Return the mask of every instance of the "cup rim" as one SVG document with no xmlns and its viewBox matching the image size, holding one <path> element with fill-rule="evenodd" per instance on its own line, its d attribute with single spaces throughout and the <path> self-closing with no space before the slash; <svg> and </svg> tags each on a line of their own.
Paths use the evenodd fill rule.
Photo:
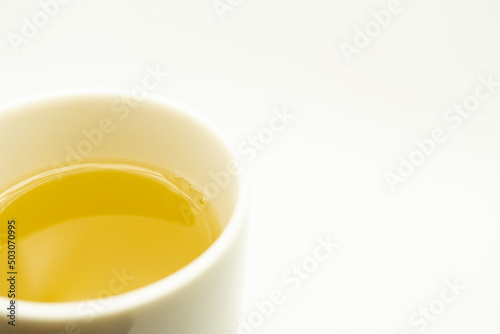
<svg viewBox="0 0 500 334">
<path fill-rule="evenodd" d="M 201 276 L 212 266 L 216 264 L 218 259 L 222 258 L 234 240 L 238 238 L 244 226 L 250 200 L 250 184 L 248 176 L 242 172 L 235 176 L 238 186 L 236 204 L 232 214 L 221 234 L 210 247 L 197 258 L 179 270 L 155 282 L 137 289 L 110 297 L 110 303 L 96 314 L 96 318 L 102 318 L 141 307 L 172 295 Z M 54 321 L 86 321 L 89 315 L 74 313 L 77 308 L 88 301 L 62 302 L 50 303 L 21 300 L 16 299 L 19 309 L 22 309 L 22 319 L 26 320 L 47 322 Z M 13 102 L 0 105 L 0 121 L 19 107 L 32 105 L 36 103 L 64 98 L 100 97 L 119 97 L 130 90 L 113 88 L 94 88 L 92 89 L 61 90 L 18 99 Z M 153 94 L 149 94 L 142 102 L 153 102 L 187 116 L 202 126 L 212 134 L 233 160 L 237 161 L 234 152 L 230 149 L 229 142 L 215 123 L 205 116 L 192 108 L 173 99 Z M 10 299 L 0 295 L 0 304 L 8 303 Z M 99 300 L 95 298 L 90 301 Z"/>
</svg>

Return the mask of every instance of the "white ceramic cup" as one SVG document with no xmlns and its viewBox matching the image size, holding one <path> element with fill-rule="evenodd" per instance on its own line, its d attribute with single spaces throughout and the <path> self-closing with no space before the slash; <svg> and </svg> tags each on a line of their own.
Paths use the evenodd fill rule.
<svg viewBox="0 0 500 334">
<path fill-rule="evenodd" d="M 213 126 L 199 114 L 176 102 L 159 97 L 129 98 L 127 92 L 108 90 L 99 91 L 60 93 L 23 101 L 4 107 L 0 112 L 0 193 L 22 180 L 47 170 L 83 162 L 88 159 L 97 160 L 101 157 L 122 158 L 141 161 L 176 171 L 202 189 L 211 200 L 223 225 L 223 232 L 213 245 L 197 259 L 179 271 L 157 282 L 133 291 L 108 298 L 98 299 L 97 296 L 106 296 L 106 287 L 96 293 L 96 299 L 83 302 L 61 303 L 44 303 L 16 300 L 16 326 L 7 325 L 10 299 L 0 296 L 0 333 L 45 334 L 221 334 L 234 333 L 241 303 L 248 200 L 247 182 L 238 174 L 236 160 Z M 0 263 L 0 277 L 6 277 L 7 264 Z M 7 222 L 1 222 L 0 228 L 7 228 Z"/>
</svg>

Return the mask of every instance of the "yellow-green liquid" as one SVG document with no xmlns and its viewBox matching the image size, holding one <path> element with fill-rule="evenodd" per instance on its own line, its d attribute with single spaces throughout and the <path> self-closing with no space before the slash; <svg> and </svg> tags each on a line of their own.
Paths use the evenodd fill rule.
<svg viewBox="0 0 500 334">
<path fill-rule="evenodd" d="M 204 252 L 220 234 L 220 223 L 211 205 L 201 193 L 187 181 L 170 172 L 161 172 L 126 164 L 104 163 L 93 163 L 68 167 L 44 173 L 19 184 L 0 196 L 0 268 L 2 268 L 0 284 L 0 296 L 7 297 L 10 284 L 3 278 L 8 269 L 8 222 L 15 220 L 15 245 L 16 299 L 43 302 L 63 302 L 102 298 L 130 291 L 155 282 L 175 272 L 188 264 Z"/>
</svg>

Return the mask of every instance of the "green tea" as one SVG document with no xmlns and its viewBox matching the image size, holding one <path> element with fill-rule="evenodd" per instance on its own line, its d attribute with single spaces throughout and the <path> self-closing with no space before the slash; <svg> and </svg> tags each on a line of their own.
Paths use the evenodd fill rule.
<svg viewBox="0 0 500 334">
<path fill-rule="evenodd" d="M 24 181 L 0 195 L 0 262 L 4 267 L 8 262 L 8 222 L 15 224 L 15 262 L 13 268 L 17 274 L 17 299 L 41 302 L 64 302 L 100 298 L 127 292 L 155 282 L 181 269 L 199 256 L 214 242 L 221 232 L 220 223 L 211 204 L 201 192 L 188 181 L 172 172 L 118 163 L 92 163 L 72 166 L 46 172 Z M 0 282 L 0 295 L 7 297 L 10 283 L 3 278 Z"/>
</svg>

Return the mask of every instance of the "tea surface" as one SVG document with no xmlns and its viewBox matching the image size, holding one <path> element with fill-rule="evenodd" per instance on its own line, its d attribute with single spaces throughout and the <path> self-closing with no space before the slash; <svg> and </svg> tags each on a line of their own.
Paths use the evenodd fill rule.
<svg viewBox="0 0 500 334">
<path fill-rule="evenodd" d="M 6 268 L 9 260 L 8 233 L 15 234 L 15 245 L 16 299 L 43 302 L 63 302 L 102 298 L 130 291 L 155 282 L 181 269 L 203 253 L 218 237 L 221 230 L 219 221 L 211 205 L 201 193 L 187 181 L 170 172 L 158 171 L 126 164 L 106 163 L 92 163 L 73 166 L 47 172 L 22 182 L 0 196 L 0 268 Z M 0 284 L 0 296 L 8 297 L 9 283 L 4 277 L 3 269 Z M 8 231 L 10 221 L 13 226 L 14 233 Z"/>
</svg>

